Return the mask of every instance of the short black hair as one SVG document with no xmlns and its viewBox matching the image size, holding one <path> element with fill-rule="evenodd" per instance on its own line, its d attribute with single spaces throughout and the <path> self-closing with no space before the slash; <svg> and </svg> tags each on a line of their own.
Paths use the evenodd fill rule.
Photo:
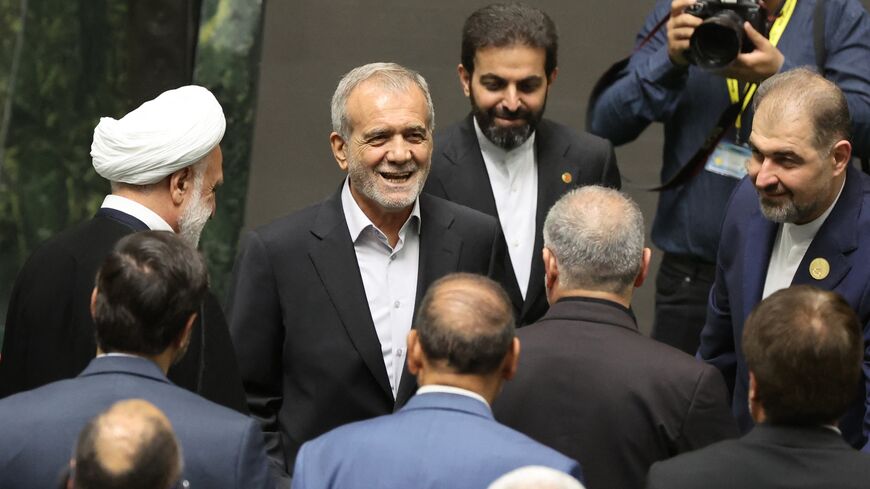
<svg viewBox="0 0 870 489">
<path fill-rule="evenodd" d="M 518 3 L 491 4 L 479 9 L 470 15 L 464 23 L 461 48 L 461 62 L 466 71 L 470 74 L 474 72 L 474 58 L 479 49 L 487 47 L 504 47 L 516 44 L 521 44 L 534 48 L 542 48 L 545 52 L 545 74 L 549 78 L 557 66 L 558 36 L 555 25 L 548 15 L 539 9 Z"/>
<path fill-rule="evenodd" d="M 415 325 L 423 351 L 428 359 L 446 361 L 446 365 L 453 371 L 460 374 L 487 374 L 497 370 L 510 350 L 515 334 L 515 322 L 510 300 L 501 286 L 487 277 L 464 273 L 456 273 L 445 276 L 432 284 L 421 302 Z"/>
<path fill-rule="evenodd" d="M 102 458 L 111 447 L 99 448 L 102 443 L 99 439 L 112 435 L 101 428 L 101 416 L 97 416 L 88 422 L 80 434 L 75 447 L 74 489 L 160 489 L 169 487 L 179 475 L 181 460 L 180 448 L 171 428 L 151 417 L 142 417 L 141 422 L 147 424 L 146 435 L 136 439 L 135 451 L 127 462 L 129 466 L 128 470 L 116 472 L 109 469 Z"/>
<path fill-rule="evenodd" d="M 758 397 L 768 419 L 773 424 L 801 426 L 816 426 L 836 421 L 845 413 L 860 388 L 863 343 L 860 324 L 853 310 L 839 294 L 807 285 L 799 285 L 775 292 L 759 304 L 748 317 L 743 334 L 743 350 L 748 367 L 755 377 Z"/>
<path fill-rule="evenodd" d="M 190 316 L 199 309 L 205 297 L 208 281 L 205 263 L 199 253 L 175 234 L 164 231 L 146 231 L 129 235 L 120 240 L 99 269 L 96 280 L 97 295 L 94 313 L 94 321 L 97 344 L 103 352 L 123 352 L 155 356 L 165 351 L 180 334 Z"/>
</svg>

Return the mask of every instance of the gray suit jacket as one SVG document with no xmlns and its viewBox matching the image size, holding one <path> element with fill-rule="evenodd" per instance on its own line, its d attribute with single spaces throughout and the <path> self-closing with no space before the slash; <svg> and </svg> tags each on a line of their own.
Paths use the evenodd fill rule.
<svg viewBox="0 0 870 489">
<path fill-rule="evenodd" d="M 261 421 L 270 455 L 280 471 L 290 473 L 300 444 L 342 424 L 386 414 L 403 405 L 417 389 L 414 377 L 404 372 L 394 401 L 352 242 L 342 209 L 339 191 L 326 200 L 254 230 L 247 237 L 236 263 L 227 308 L 227 313 L 251 413 Z M 429 284 L 450 272 L 472 272 L 503 280 L 505 245 L 498 223 L 491 217 L 429 195 L 421 195 L 420 257 L 416 296 L 418 304 Z"/>
<path fill-rule="evenodd" d="M 121 356 L 108 356 L 94 359 L 78 377 L 59 381 L 0 400 L 0 489 L 43 489 L 57 487 L 58 474 L 68 462 L 79 433 L 88 420 L 119 400 L 134 398 L 147 400 L 163 411 L 169 419 L 180 443 L 184 458 L 183 478 L 188 480 L 192 488 L 228 489 L 271 488 L 273 484 L 268 472 L 268 463 L 259 426 L 250 418 L 206 400 L 169 382 L 156 364 L 144 358 Z"/>
<path fill-rule="evenodd" d="M 607 140 L 585 133 L 579 134 L 568 127 L 543 118 L 536 130 L 535 145 L 538 173 L 538 186 L 535 240 L 526 298 L 523 300 L 511 268 L 510 256 L 506 255 L 511 281 L 508 291 L 514 301 L 519 325 L 531 324 L 546 312 L 548 306 L 544 289 L 544 268 L 540 251 L 543 246 L 542 228 L 548 211 L 564 193 L 579 186 L 594 184 L 620 189 L 621 180 L 612 146 Z M 429 193 L 466 206 L 503 220 L 512 216 L 499 216 L 471 116 L 463 120 L 436 133 L 431 171 L 424 190 Z"/>
</svg>

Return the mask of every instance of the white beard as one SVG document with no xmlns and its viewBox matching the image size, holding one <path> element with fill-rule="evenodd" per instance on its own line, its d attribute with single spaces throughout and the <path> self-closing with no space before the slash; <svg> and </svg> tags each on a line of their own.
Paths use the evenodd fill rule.
<svg viewBox="0 0 870 489">
<path fill-rule="evenodd" d="M 201 198 L 202 184 L 202 178 L 195 179 L 191 203 L 185 209 L 179 219 L 179 236 L 192 247 L 197 248 L 203 228 L 211 216 L 211 209 L 204 204 Z"/>
</svg>

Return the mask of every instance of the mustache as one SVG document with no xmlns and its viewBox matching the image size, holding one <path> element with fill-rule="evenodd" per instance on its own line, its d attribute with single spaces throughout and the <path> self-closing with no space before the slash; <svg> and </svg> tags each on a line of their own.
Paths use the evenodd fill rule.
<svg viewBox="0 0 870 489">
<path fill-rule="evenodd" d="M 503 108 L 496 107 L 490 110 L 490 117 L 496 117 L 508 120 L 530 120 L 532 115 L 531 111 L 525 108 L 520 107 L 513 111 Z"/>
</svg>

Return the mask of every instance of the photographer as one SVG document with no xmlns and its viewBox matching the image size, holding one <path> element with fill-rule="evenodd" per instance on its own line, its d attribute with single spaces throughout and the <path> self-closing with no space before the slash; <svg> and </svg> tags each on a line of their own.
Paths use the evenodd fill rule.
<svg viewBox="0 0 870 489">
<path fill-rule="evenodd" d="M 619 145 L 632 141 L 653 121 L 665 123 L 661 193 L 652 231 L 652 241 L 665 253 L 656 282 L 656 313 L 652 337 L 694 354 L 704 322 L 708 295 L 712 283 L 721 223 L 728 197 L 745 172 L 743 165 L 750 153 L 745 144 L 751 130 L 753 85 L 776 73 L 800 66 L 817 66 L 825 77 L 837 84 L 845 94 L 853 120 L 854 154 L 866 157 L 870 152 L 870 18 L 859 0 L 769 0 L 758 5 L 755 0 L 739 0 L 726 4 L 716 0 L 659 0 L 636 38 L 635 49 L 627 64 L 594 96 L 589 108 L 588 130 Z M 685 12 L 687 8 L 698 9 L 700 3 L 706 13 L 732 10 L 745 21 L 748 8 L 766 7 L 763 24 L 767 37 L 745 22 L 742 38 L 750 52 L 742 52 L 724 68 L 710 70 L 689 62 L 687 55 L 693 34 L 705 18 Z"/>
</svg>

